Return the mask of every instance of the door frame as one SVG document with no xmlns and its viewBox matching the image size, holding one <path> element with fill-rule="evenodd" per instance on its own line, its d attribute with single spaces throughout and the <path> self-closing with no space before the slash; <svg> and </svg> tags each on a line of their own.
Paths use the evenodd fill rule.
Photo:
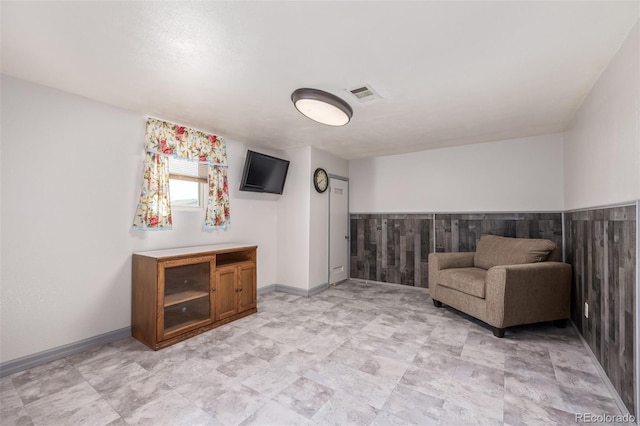
<svg viewBox="0 0 640 426">
<path fill-rule="evenodd" d="M 347 210 L 346 214 L 347 218 L 347 222 L 348 242 L 349 246 L 347 250 L 347 280 L 350 280 L 350 246 L 351 242 L 350 217 L 350 206 L 349 202 L 350 194 L 349 178 L 343 176 L 332 174 L 328 174 L 329 180 L 333 179 L 345 181 L 347 186 Z M 328 230 L 327 239 L 328 244 L 327 261 L 327 285 L 331 286 L 331 220 L 331 193 L 330 191 L 328 202 L 328 225 L 327 232 Z"/>
</svg>

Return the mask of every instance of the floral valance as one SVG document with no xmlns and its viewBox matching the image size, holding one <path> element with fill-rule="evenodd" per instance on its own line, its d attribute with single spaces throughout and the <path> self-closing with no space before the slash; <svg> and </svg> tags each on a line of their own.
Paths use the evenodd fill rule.
<svg viewBox="0 0 640 426">
<path fill-rule="evenodd" d="M 226 145 L 223 139 L 215 135 L 209 134 L 183 126 L 151 118 L 147 119 L 147 128 L 145 144 L 145 151 L 193 160 L 201 162 L 207 162 L 213 165 L 227 166 L 227 162 Z"/>
</svg>

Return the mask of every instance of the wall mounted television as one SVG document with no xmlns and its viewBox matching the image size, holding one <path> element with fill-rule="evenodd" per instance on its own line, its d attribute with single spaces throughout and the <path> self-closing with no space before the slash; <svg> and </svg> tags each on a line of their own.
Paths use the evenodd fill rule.
<svg viewBox="0 0 640 426">
<path fill-rule="evenodd" d="M 267 193 L 282 194 L 284 187 L 290 161 L 248 150 L 240 187 L 240 191 L 262 192 Z"/>
</svg>

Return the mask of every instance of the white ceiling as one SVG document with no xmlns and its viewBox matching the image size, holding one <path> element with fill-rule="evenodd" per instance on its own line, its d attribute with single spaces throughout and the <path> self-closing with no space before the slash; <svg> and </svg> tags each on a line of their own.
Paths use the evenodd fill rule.
<svg viewBox="0 0 640 426">
<path fill-rule="evenodd" d="M 2 73 L 205 130 L 253 145 L 278 149 L 312 145 L 347 159 L 406 152 L 555 132 L 565 129 L 580 105 L 637 20 L 640 10 L 638 1 L 556 2 L 345 2 L 19 2 L 1 2 Z M 289 99 L 292 92 L 303 86 L 329 91 L 348 101 L 354 110 L 353 120 L 346 127 L 334 128 L 315 123 L 297 112 Z M 370 84 L 382 99 L 362 104 L 344 90 Z"/>
</svg>

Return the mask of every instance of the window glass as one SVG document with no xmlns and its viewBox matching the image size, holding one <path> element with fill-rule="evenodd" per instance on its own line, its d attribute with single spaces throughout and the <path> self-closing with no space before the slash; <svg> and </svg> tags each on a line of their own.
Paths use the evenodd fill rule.
<svg viewBox="0 0 640 426">
<path fill-rule="evenodd" d="M 172 206 L 193 207 L 204 207 L 204 191 L 207 181 L 207 164 L 171 157 L 169 161 L 170 177 L 169 181 Z"/>
</svg>

